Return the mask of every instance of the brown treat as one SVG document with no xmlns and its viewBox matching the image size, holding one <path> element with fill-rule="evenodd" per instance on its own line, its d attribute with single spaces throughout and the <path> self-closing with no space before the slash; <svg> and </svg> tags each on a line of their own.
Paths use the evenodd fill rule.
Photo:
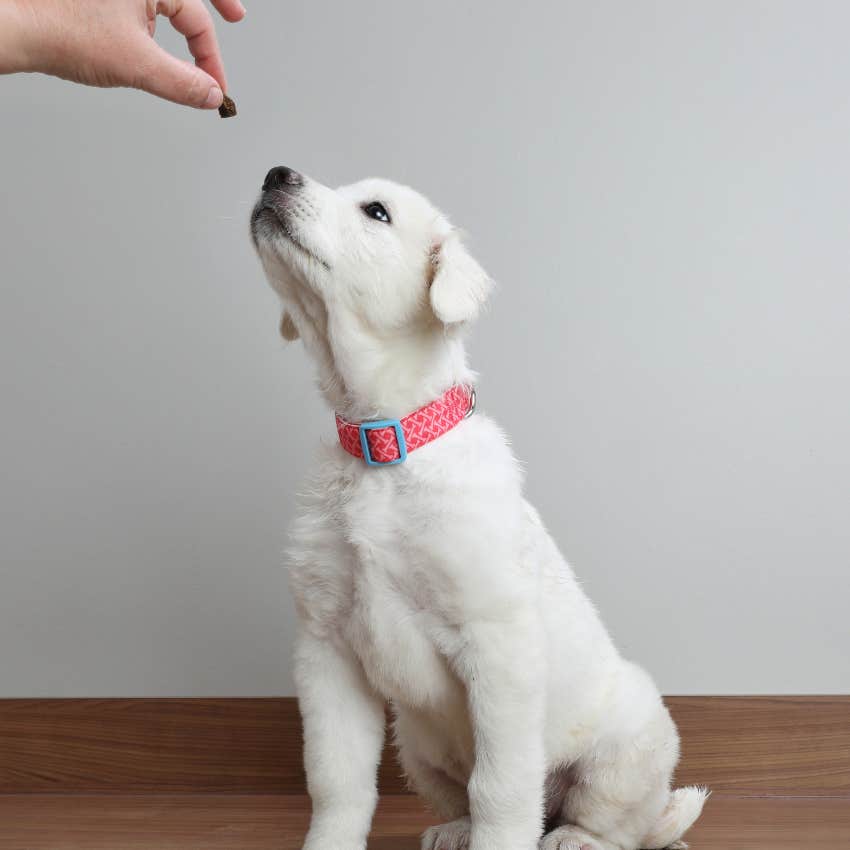
<svg viewBox="0 0 850 850">
<path fill-rule="evenodd" d="M 223 118 L 229 118 L 237 115 L 237 110 L 235 102 L 226 94 L 224 94 L 222 104 L 218 109 L 219 115 Z"/>
</svg>

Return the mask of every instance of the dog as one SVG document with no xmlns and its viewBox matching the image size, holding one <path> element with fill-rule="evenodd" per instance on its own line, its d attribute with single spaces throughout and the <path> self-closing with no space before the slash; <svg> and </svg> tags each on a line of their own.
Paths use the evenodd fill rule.
<svg viewBox="0 0 850 850">
<path fill-rule="evenodd" d="M 303 491 L 292 536 L 290 580 L 298 615 L 294 675 L 303 720 L 306 774 L 313 810 L 304 850 L 364 850 L 377 798 L 376 781 L 388 703 L 401 766 L 411 787 L 447 822 L 424 833 L 422 850 L 631 850 L 685 846 L 680 839 L 701 813 L 707 791 L 694 787 L 670 790 L 679 751 L 678 732 L 650 676 L 621 655 L 533 507 L 523 497 L 521 472 L 503 433 L 491 419 L 475 411 L 474 380 L 464 349 L 465 331 L 482 309 L 494 285 L 448 220 L 418 192 L 386 180 L 370 179 L 334 190 L 280 165 L 269 172 L 251 216 L 252 238 L 268 280 L 282 300 L 281 334 L 287 340 L 301 339 L 318 368 L 319 388 L 335 414 L 340 443 L 323 447 Z"/>
</svg>

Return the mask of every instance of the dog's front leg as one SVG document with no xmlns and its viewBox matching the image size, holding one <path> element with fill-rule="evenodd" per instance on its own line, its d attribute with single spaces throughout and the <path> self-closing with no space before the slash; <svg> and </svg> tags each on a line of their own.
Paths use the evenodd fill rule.
<svg viewBox="0 0 850 850">
<path fill-rule="evenodd" d="M 343 645 L 302 632 L 296 643 L 295 678 L 304 730 L 304 755 L 308 789 L 312 802 L 312 819 L 303 850 L 364 850 L 377 799 L 376 774 L 383 744 L 385 719 L 383 703 L 371 689 L 358 662 L 348 648 Z"/>
<path fill-rule="evenodd" d="M 470 850 L 535 850 L 542 830 L 545 762 L 543 741 L 544 727 L 545 676 L 540 625 L 531 612 L 518 612 L 506 620 L 474 623 L 463 628 L 464 647 L 457 660 L 457 667 L 466 685 L 475 746 L 475 763 L 468 787 L 471 821 Z"/>
</svg>

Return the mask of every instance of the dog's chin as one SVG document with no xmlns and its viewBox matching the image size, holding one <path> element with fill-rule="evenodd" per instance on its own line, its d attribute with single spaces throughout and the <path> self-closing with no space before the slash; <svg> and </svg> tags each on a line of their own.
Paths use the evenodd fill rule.
<svg viewBox="0 0 850 850">
<path fill-rule="evenodd" d="M 308 247 L 287 219 L 273 206 L 262 200 L 255 207 L 251 216 L 251 234 L 256 248 L 261 255 L 266 257 L 270 254 L 291 271 L 307 273 L 311 265 L 318 264 L 326 269 L 330 269 L 329 263 Z"/>
</svg>

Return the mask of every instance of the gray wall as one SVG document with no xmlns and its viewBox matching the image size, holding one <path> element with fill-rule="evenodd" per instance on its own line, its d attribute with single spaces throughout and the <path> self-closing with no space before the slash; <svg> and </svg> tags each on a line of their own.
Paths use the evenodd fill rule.
<svg viewBox="0 0 850 850">
<path fill-rule="evenodd" d="M 294 627 L 281 556 L 297 485 L 319 434 L 333 435 L 300 345 L 285 349 L 276 332 L 277 308 L 248 243 L 246 217 L 267 167 L 287 163 L 332 184 L 378 173 L 420 187 L 470 233 L 472 246 L 501 287 L 472 341 L 483 406 L 504 424 L 528 468 L 528 490 L 627 653 L 646 664 L 667 693 L 850 692 L 850 521 L 850 333 L 850 156 L 850 7 L 839 2 L 489 4 L 253 2 L 244 25 L 219 28 L 240 117 L 226 122 L 126 91 L 94 91 L 39 77 L 0 78 L 2 204 L 0 208 L 0 696 L 270 695 L 292 693 L 288 653 Z"/>
</svg>

